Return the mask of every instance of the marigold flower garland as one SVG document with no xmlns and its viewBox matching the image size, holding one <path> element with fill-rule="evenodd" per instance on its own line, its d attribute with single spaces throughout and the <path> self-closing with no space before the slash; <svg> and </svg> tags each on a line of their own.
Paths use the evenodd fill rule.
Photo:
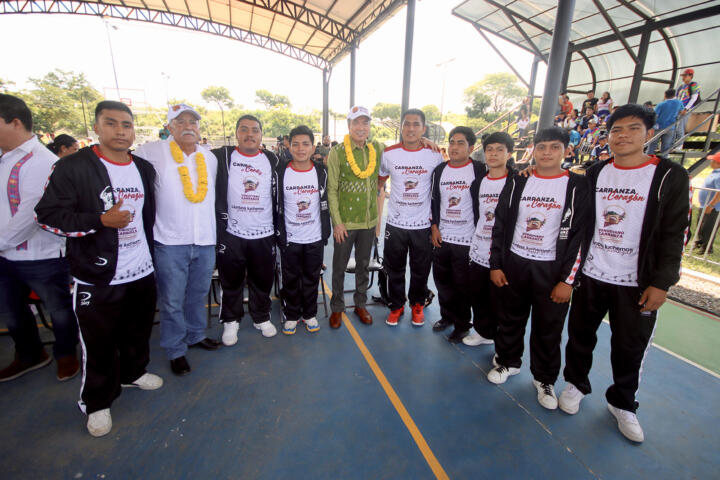
<svg viewBox="0 0 720 480">
<path fill-rule="evenodd" d="M 372 143 L 368 142 L 367 144 L 369 151 L 369 160 L 367 168 L 362 172 L 359 167 L 354 158 L 351 145 L 350 136 L 346 135 L 343 142 L 347 159 L 351 169 L 356 176 L 361 179 L 366 179 L 372 175 L 376 167 L 376 152 Z"/>
<path fill-rule="evenodd" d="M 196 165 L 198 176 L 198 183 L 197 192 L 193 193 L 192 181 L 189 174 L 189 170 L 187 166 L 179 166 L 178 170 L 183 187 L 183 191 L 186 198 L 193 203 L 199 203 L 204 200 L 208 190 L 207 166 L 203 154 L 198 151 L 195 156 Z M 171 154 L 176 163 L 183 163 L 184 157 L 182 151 L 175 141 L 170 141 L 170 148 Z"/>
</svg>

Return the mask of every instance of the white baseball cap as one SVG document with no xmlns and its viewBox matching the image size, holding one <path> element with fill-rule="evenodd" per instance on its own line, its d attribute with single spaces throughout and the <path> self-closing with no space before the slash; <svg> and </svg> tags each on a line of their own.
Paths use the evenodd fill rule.
<svg viewBox="0 0 720 480">
<path fill-rule="evenodd" d="M 196 112 L 193 108 L 186 104 L 182 103 L 173 105 L 168 109 L 168 113 L 167 118 L 169 123 L 174 119 L 184 112 L 189 112 L 198 120 L 202 119 L 201 118 L 200 114 Z"/>
<path fill-rule="evenodd" d="M 368 117 L 368 119 L 372 119 L 370 113 L 366 107 L 360 106 L 353 106 L 350 110 L 347 117 L 348 120 L 352 120 L 359 117 L 364 116 Z"/>
</svg>

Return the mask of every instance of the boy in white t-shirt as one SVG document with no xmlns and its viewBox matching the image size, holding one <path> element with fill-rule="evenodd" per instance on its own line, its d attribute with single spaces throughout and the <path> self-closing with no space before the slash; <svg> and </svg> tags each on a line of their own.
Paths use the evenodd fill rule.
<svg viewBox="0 0 720 480">
<path fill-rule="evenodd" d="M 654 134 L 655 113 L 639 105 L 629 104 L 618 108 L 608 119 L 609 143 L 614 157 L 591 166 L 586 175 L 591 193 L 589 197 L 589 219 L 583 247 L 587 254 L 580 272 L 583 280 L 574 295 L 568 323 L 568 339 L 564 376 L 567 383 L 559 399 L 559 407 L 568 414 L 577 414 L 583 397 L 591 392 L 589 376 L 598 329 L 603 318 L 609 313 L 613 383 L 605 392 L 609 410 L 616 418 L 620 432 L 631 441 L 643 442 L 644 434 L 635 414 L 638 404 L 635 397 L 638 390 L 642 365 L 654 332 L 659 307 L 665 302 L 668 288 L 678 281 L 689 210 L 689 183 L 687 171 L 679 164 L 643 153 L 643 146 Z"/>
<path fill-rule="evenodd" d="M 557 409 L 557 401 L 553 386 L 560 371 L 561 357 L 560 343 L 564 323 L 580 260 L 580 248 L 585 227 L 587 187 L 584 177 L 562 170 L 561 165 L 569 143 L 568 132 L 558 127 L 551 127 L 538 132 L 534 139 L 536 168 L 533 174 L 527 177 L 517 176 L 507 181 L 495 210 L 496 219 L 493 230 L 490 263 L 492 282 L 503 291 L 504 312 L 500 320 L 495 341 L 496 355 L 493 361 L 495 367 L 488 374 L 488 380 L 497 384 L 504 383 L 509 376 L 519 373 L 524 345 L 525 329 L 532 309 L 532 327 L 530 339 L 531 369 L 540 404 L 547 409 Z"/>
<path fill-rule="evenodd" d="M 311 159 L 315 150 L 313 133 L 309 127 L 302 125 L 291 130 L 289 137 L 289 151 L 292 156 L 291 162 L 281 161 L 278 167 L 278 182 L 276 206 L 277 224 L 276 234 L 281 256 L 282 282 L 281 298 L 284 316 L 283 333 L 289 335 L 295 334 L 298 321 L 302 320 L 309 332 L 314 333 L 320 328 L 316 318 L 318 289 L 323 260 L 324 247 L 330 234 L 330 218 L 327 201 L 327 172 L 322 162 L 315 162 Z"/>
<path fill-rule="evenodd" d="M 490 282 L 489 269 L 490 246 L 492 241 L 492 232 L 495 221 L 495 210 L 501 192 L 508 179 L 514 177 L 514 171 L 506 166 L 513 153 L 514 142 L 511 136 L 504 132 L 496 132 L 491 134 L 484 140 L 483 144 L 488 172 L 478 183 L 478 192 L 472 192 L 477 202 L 479 216 L 470 247 L 470 293 L 473 315 L 473 328 L 467 336 L 463 338 L 463 343 L 470 346 L 485 344 L 492 344 L 495 337 L 498 323 L 498 317 L 502 314 L 501 301 L 502 290 Z"/>
<path fill-rule="evenodd" d="M 469 127 L 456 127 L 449 133 L 449 162 L 438 165 L 433 172 L 432 187 L 432 214 L 431 237 L 434 248 L 433 255 L 433 275 L 438 292 L 441 314 L 441 318 L 433 326 L 433 331 L 441 331 L 450 325 L 454 325 L 454 330 L 447 338 L 452 343 L 459 343 L 469 333 L 471 318 L 471 308 L 469 290 L 469 255 L 470 245 L 478 218 L 477 203 L 471 192 L 477 192 L 476 183 L 487 173 L 484 164 L 470 160 L 470 155 L 477 139 Z"/>
</svg>

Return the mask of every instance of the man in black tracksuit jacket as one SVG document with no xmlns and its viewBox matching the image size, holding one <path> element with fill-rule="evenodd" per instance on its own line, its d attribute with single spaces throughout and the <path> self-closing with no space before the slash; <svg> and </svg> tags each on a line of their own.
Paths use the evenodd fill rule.
<svg viewBox="0 0 720 480">
<path fill-rule="evenodd" d="M 307 144 L 298 149 L 308 157 L 299 159 L 302 170 L 296 171 L 294 161 L 281 161 L 278 167 L 275 209 L 276 207 L 276 237 L 281 256 L 282 283 L 281 298 L 285 320 L 282 332 L 288 335 L 294 334 L 296 323 L 303 319 L 308 331 L 313 332 L 320 330 L 316 318 L 319 281 L 323 262 L 323 250 L 331 233 L 330 218 L 327 200 L 327 171 L 322 163 L 310 160 L 314 146 L 314 138 L 311 130 L 305 126 L 298 126 L 290 132 L 290 151 L 294 153 L 295 145 Z M 299 209 L 295 212 L 286 212 L 286 206 Z M 313 218 L 314 208 L 318 208 L 319 218 Z M 319 239 L 309 238 L 316 233 L 320 233 Z M 289 233 L 288 222 L 293 222 Z M 308 170 L 304 167 L 306 163 L 310 165 Z M 297 207 L 298 201 L 305 204 Z M 318 207 L 314 206 L 319 197 Z M 292 215 L 286 218 L 286 214 Z"/>
<path fill-rule="evenodd" d="M 479 216 L 477 200 L 478 184 L 488 171 L 484 164 L 470 160 L 469 155 L 476 141 L 474 134 L 468 127 L 457 127 L 450 132 L 449 139 L 450 161 L 437 165 L 432 175 L 431 210 L 431 231 L 433 248 L 433 275 L 438 292 L 441 315 L 441 319 L 433 325 L 433 331 L 440 331 L 453 323 L 454 330 L 447 339 L 452 343 L 459 343 L 468 333 L 471 323 L 471 305 L 469 285 L 470 275 L 469 249 Z"/>
<path fill-rule="evenodd" d="M 244 314 L 243 293 L 246 277 L 249 294 L 248 309 L 254 325 L 266 337 L 273 337 L 278 332 L 270 321 L 271 300 L 270 295 L 275 276 L 277 215 L 276 200 L 278 157 L 270 151 L 261 148 L 262 126 L 255 117 L 247 115 L 240 118 L 237 123 L 238 147 L 227 146 L 212 150 L 218 160 L 216 187 L 217 263 L 222 293 L 220 319 L 224 326 L 223 343 L 229 346 L 236 343 L 239 323 Z M 229 201 L 234 198 L 235 205 L 229 205 Z"/>
<path fill-rule="evenodd" d="M 610 144 L 615 157 L 592 166 L 586 173 L 592 194 L 588 198 L 590 211 L 582 250 L 587 253 L 580 271 L 580 286 L 575 290 L 569 320 L 564 377 L 568 383 L 560 398 L 560 408 L 570 414 L 576 413 L 583 396 L 592 392 L 588 377 L 600 323 L 608 312 L 611 331 L 611 360 L 614 382 L 606 392 L 609 408 L 618 421 L 618 427 L 625 436 L 639 443 L 645 438 L 635 415 L 638 404 L 634 398 L 638 389 L 642 364 L 653 335 L 657 317 L 657 310 L 664 302 L 667 290 L 678 281 L 689 210 L 689 183 L 687 171 L 681 166 L 668 160 L 642 154 L 643 143 L 652 136 L 655 114 L 638 105 L 624 105 L 614 112 L 609 123 Z"/>
<path fill-rule="evenodd" d="M 560 372 L 561 358 L 560 343 L 571 289 L 576 284 L 576 274 L 580 261 L 580 250 L 585 228 L 587 206 L 587 188 L 585 178 L 568 172 L 542 177 L 539 168 L 532 177 L 516 176 L 507 180 L 496 206 L 490 258 L 491 279 L 503 289 L 504 315 L 500 321 L 495 341 L 496 349 L 495 367 L 487 376 L 492 383 L 503 383 L 509 375 L 518 374 L 524 347 L 524 334 L 529 315 L 532 309 L 532 326 L 530 340 L 531 371 L 538 391 L 538 400 L 546 409 L 558 408 L 552 386 Z M 539 131 L 535 138 L 535 158 L 539 165 L 541 148 L 557 148 L 559 155 L 556 160 L 558 170 L 568 144 L 567 132 L 555 127 Z M 538 250 L 548 244 L 534 247 L 545 230 L 553 224 L 553 216 L 559 225 L 553 252 Z M 543 191 L 533 193 L 527 188 L 531 182 Z M 568 293 L 558 298 L 555 290 L 561 287 Z M 496 276 L 498 272 L 506 277 L 506 281 L 498 283 Z M 527 218 L 518 218 L 524 204 Z M 562 176 L 567 176 L 566 185 L 562 185 Z M 564 195 L 562 210 L 559 201 Z"/>
<path fill-rule="evenodd" d="M 118 102 L 100 102 L 96 111 L 96 132 L 100 138 L 100 144 L 85 148 L 56 162 L 42 198 L 35 208 L 37 220 L 41 227 L 55 234 L 67 237 L 67 252 L 71 273 L 75 279 L 74 308 L 79 324 L 83 354 L 83 380 L 79 405 L 82 411 L 89 415 L 88 429 L 93 436 L 108 434 L 111 427 L 109 407 L 120 394 L 122 385 L 150 390 L 162 386 L 162 379 L 145 371 L 149 361 L 149 339 L 155 312 L 156 290 L 152 261 L 155 214 L 154 182 L 156 173 L 150 162 L 126 152 L 134 140 L 132 116 L 128 107 Z M 119 135 L 114 125 L 123 123 L 123 132 Z M 107 410 L 105 419 L 93 415 Z M 105 121 L 114 123 L 103 132 Z M 142 200 L 142 211 L 132 210 L 139 205 Z M 137 228 L 139 217 L 143 227 Z"/>
</svg>

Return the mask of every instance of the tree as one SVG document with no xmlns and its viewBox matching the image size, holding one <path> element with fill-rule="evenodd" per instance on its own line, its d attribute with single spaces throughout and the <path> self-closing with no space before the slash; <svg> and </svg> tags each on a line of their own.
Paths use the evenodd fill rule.
<svg viewBox="0 0 720 480">
<path fill-rule="evenodd" d="M 485 115 L 485 110 L 489 108 L 491 115 L 495 117 L 507 111 L 522 99 L 526 94 L 526 90 L 523 86 L 519 84 L 516 76 L 512 74 L 504 72 L 487 74 L 482 80 L 466 88 L 464 92 L 465 96 L 465 102 L 471 105 L 465 109 L 469 117 L 474 118 L 482 116 L 489 120 L 488 115 Z"/>
<path fill-rule="evenodd" d="M 380 119 L 386 119 L 395 120 L 399 122 L 401 117 L 401 106 L 398 104 L 383 103 L 381 102 L 376 104 L 373 108 L 372 113 L 373 118 Z"/>
<path fill-rule="evenodd" d="M 204 101 L 211 103 L 213 102 L 217 104 L 221 112 L 223 138 L 226 138 L 225 122 L 224 117 L 224 107 L 228 108 L 232 108 L 233 104 L 233 100 L 228 89 L 220 86 L 210 86 L 202 90 L 201 95 Z"/>
<path fill-rule="evenodd" d="M 26 98 L 33 113 L 35 129 L 39 131 L 50 133 L 60 129 L 67 130 L 76 135 L 87 135 L 89 123 L 91 123 L 91 107 L 103 99 L 102 95 L 90 85 L 84 75 L 57 69 L 41 78 L 29 78 L 30 83 L 36 88 L 29 91 Z"/>
<path fill-rule="evenodd" d="M 267 90 L 262 89 L 255 92 L 256 96 L 256 101 L 261 104 L 264 105 L 267 110 L 269 110 L 275 107 L 284 107 L 290 109 L 292 106 L 290 99 L 286 96 L 272 93 Z"/>
<path fill-rule="evenodd" d="M 14 82 L 0 78 L 0 92 L 6 93 L 9 92 L 10 85 L 14 85 Z"/>
<path fill-rule="evenodd" d="M 437 122 L 441 121 L 441 113 L 438 107 L 434 105 L 427 105 L 422 108 L 422 110 L 426 117 L 426 122 Z"/>
</svg>

